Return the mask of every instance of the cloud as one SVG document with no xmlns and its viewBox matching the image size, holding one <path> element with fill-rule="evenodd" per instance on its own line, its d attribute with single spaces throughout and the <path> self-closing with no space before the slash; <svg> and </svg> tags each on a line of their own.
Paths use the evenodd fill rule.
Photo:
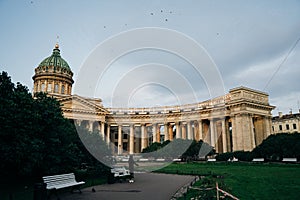
<svg viewBox="0 0 300 200">
<path fill-rule="evenodd" d="M 272 111 L 273 115 L 278 115 L 278 112 L 288 113 L 291 109 L 293 113 L 295 113 L 300 112 L 300 91 L 297 91 L 293 92 L 288 92 L 287 94 L 274 97 L 270 98 L 270 104 L 276 106 L 276 109 Z"/>
<path fill-rule="evenodd" d="M 101 96 L 105 106 L 112 106 L 112 100 L 119 106 L 127 106 L 129 97 L 137 91 L 140 96 L 142 92 L 146 98 L 146 96 L 154 98 L 157 91 L 159 95 L 163 94 L 161 88 L 165 88 L 164 90 L 166 93 L 163 98 L 156 99 L 160 104 L 164 105 L 168 104 L 175 105 L 185 103 L 193 103 L 202 101 L 210 98 L 210 92 L 200 73 L 189 63 L 182 58 L 171 53 L 159 50 L 147 50 L 136 51 L 120 58 L 110 65 L 98 82 L 97 89 L 95 96 Z M 134 99 L 136 106 L 151 106 L 151 101 L 146 101 L 146 99 L 138 98 L 136 93 L 130 104 L 133 106 L 133 99 Z"/>
</svg>

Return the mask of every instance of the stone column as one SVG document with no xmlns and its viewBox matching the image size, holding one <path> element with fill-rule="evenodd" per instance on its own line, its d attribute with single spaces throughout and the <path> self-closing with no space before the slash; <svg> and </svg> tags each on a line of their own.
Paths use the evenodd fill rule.
<svg viewBox="0 0 300 200">
<path fill-rule="evenodd" d="M 146 133 L 144 132 L 146 132 L 145 128 L 145 124 L 141 124 L 141 152 L 145 147 L 146 149 L 145 137 L 146 139 Z"/>
<path fill-rule="evenodd" d="M 225 126 L 226 119 L 223 119 L 222 122 L 222 145 L 223 151 L 222 151 L 223 153 L 227 152 L 227 137 L 226 124 Z"/>
<path fill-rule="evenodd" d="M 232 151 L 234 151 L 238 150 L 237 145 L 237 127 L 236 116 L 232 116 L 231 118 L 232 122 Z"/>
<path fill-rule="evenodd" d="M 247 151 L 251 151 L 253 148 L 253 143 L 254 135 L 252 125 L 252 119 L 250 115 L 248 114 L 244 114 L 243 117 L 243 130 L 244 136 L 243 134 L 244 139 L 244 143 L 243 150 Z"/>
<path fill-rule="evenodd" d="M 233 149 L 234 151 L 241 150 L 250 151 L 254 148 L 252 148 L 253 144 L 252 144 L 254 133 L 253 134 L 253 129 L 251 125 L 250 115 L 246 113 L 241 113 L 243 114 L 236 115 L 235 118 L 235 135 L 233 132 L 233 142 L 234 144 Z"/>
<path fill-rule="evenodd" d="M 232 136 L 233 146 L 232 150 L 235 151 L 241 150 L 239 146 L 240 146 L 241 141 L 240 140 L 242 139 L 237 136 L 240 135 L 241 131 L 240 122 L 241 124 L 240 119 L 241 118 L 235 115 L 234 118 L 234 126 L 232 128 Z"/>
<path fill-rule="evenodd" d="M 45 88 L 43 92 L 47 92 L 48 90 L 48 81 L 46 79 L 44 83 L 45 83 Z"/>
<path fill-rule="evenodd" d="M 202 120 L 198 120 L 198 128 L 199 136 L 199 140 L 203 140 L 204 141 L 203 135 L 203 131 Z"/>
<path fill-rule="evenodd" d="M 157 142 L 157 124 L 153 123 L 155 124 L 152 124 L 152 131 L 153 139 L 153 143 Z"/>
<path fill-rule="evenodd" d="M 141 141 L 140 143 L 141 139 L 141 136 L 140 131 L 137 131 L 138 127 L 136 125 L 134 129 L 135 139 L 135 152 L 138 153 L 139 153 L 141 148 L 140 145 Z M 140 126 L 139 128 L 141 128 Z"/>
<path fill-rule="evenodd" d="M 182 137 L 181 134 L 181 127 L 180 122 L 176 122 L 176 138 L 179 139 Z"/>
<path fill-rule="evenodd" d="M 145 143 L 145 147 L 148 147 L 149 145 L 149 138 L 148 129 L 145 123 L 145 137 L 144 141 Z"/>
<path fill-rule="evenodd" d="M 91 132 L 93 132 L 93 121 L 88 121 L 88 130 Z"/>
<path fill-rule="evenodd" d="M 103 139 L 105 139 L 105 123 L 103 122 L 101 122 L 101 131 L 100 132 Z"/>
<path fill-rule="evenodd" d="M 252 148 L 253 150 L 256 146 L 255 135 L 254 128 L 253 117 L 251 114 L 250 119 L 250 124 L 251 134 L 252 144 Z"/>
<path fill-rule="evenodd" d="M 193 138 L 197 141 L 201 140 L 199 138 L 199 125 L 197 121 L 193 121 L 194 126 L 193 137 Z"/>
<path fill-rule="evenodd" d="M 211 144 L 211 138 L 209 122 L 208 120 L 202 120 L 202 131 L 203 141 L 209 144 Z"/>
<path fill-rule="evenodd" d="M 172 141 L 173 141 L 173 126 L 170 124 L 169 123 L 168 130 L 169 140 Z"/>
<path fill-rule="evenodd" d="M 101 132 L 101 128 L 100 123 L 103 123 L 101 122 L 95 122 L 94 121 L 92 130 L 94 131 L 95 129 L 99 132 L 99 136 L 100 134 L 103 139 L 104 139 L 104 138 Z M 96 128 L 95 126 L 96 124 Z"/>
<path fill-rule="evenodd" d="M 271 121 L 270 117 L 266 116 L 264 118 L 265 130 L 264 138 L 265 136 L 264 140 L 265 139 L 271 134 L 271 128 L 272 124 L 271 126 Z"/>
<path fill-rule="evenodd" d="M 122 138 L 123 140 L 122 133 L 122 125 L 118 125 L 118 153 L 119 155 L 123 153 L 123 147 Z"/>
<path fill-rule="evenodd" d="M 210 141 L 211 141 L 210 145 L 214 147 L 215 147 L 216 142 L 215 135 L 215 129 L 214 125 L 215 127 L 214 122 L 212 118 L 210 121 L 210 137 L 211 135 Z"/>
<path fill-rule="evenodd" d="M 188 134 L 188 138 L 189 140 L 193 140 L 193 133 L 192 128 L 191 121 L 188 121 L 187 123 L 187 127 L 188 131 L 187 129 Z"/>
<path fill-rule="evenodd" d="M 132 123 L 130 126 L 130 134 L 129 138 L 130 136 L 129 141 L 129 154 L 133 154 L 134 152 L 134 126 Z"/>
<path fill-rule="evenodd" d="M 164 138 L 165 136 L 164 141 L 165 141 L 169 140 L 168 128 L 168 124 L 166 122 L 164 125 Z"/>
<path fill-rule="evenodd" d="M 111 141 L 110 140 L 110 124 L 107 124 L 107 128 L 106 132 L 107 130 L 106 138 L 106 142 L 108 145 L 109 148 L 110 146 L 109 145 Z"/>
<path fill-rule="evenodd" d="M 182 124 L 181 128 L 182 126 L 182 139 L 186 139 L 186 124 Z"/>
<path fill-rule="evenodd" d="M 225 123 L 226 130 L 227 134 L 227 152 L 231 152 L 232 150 L 232 120 L 228 119 L 228 123 Z M 229 125 L 229 121 L 231 125 L 230 127 Z"/>
<path fill-rule="evenodd" d="M 220 153 L 220 145 L 219 147 L 220 142 L 222 139 L 221 140 L 222 134 L 221 136 L 222 132 L 222 129 L 221 124 L 218 120 L 218 119 L 214 121 L 214 127 L 215 143 L 215 149 L 217 153 Z"/>
<path fill-rule="evenodd" d="M 82 120 L 76 119 L 74 119 L 74 121 L 77 126 L 81 126 L 82 122 Z"/>
<path fill-rule="evenodd" d="M 264 136 L 264 132 L 265 132 L 263 124 L 263 118 L 260 116 L 258 116 L 258 118 L 257 116 L 254 124 L 255 130 L 255 136 L 256 140 L 255 140 L 257 145 L 261 144 L 262 140 L 263 142 Z"/>
<path fill-rule="evenodd" d="M 237 116 L 236 116 L 237 134 L 238 134 L 237 141 L 237 149 L 235 150 L 240 150 L 251 151 L 253 148 L 254 135 L 253 130 L 252 123 L 252 119 L 248 113 L 243 113 Z"/>
<path fill-rule="evenodd" d="M 55 90 L 54 92 L 55 88 L 55 81 L 52 81 L 52 86 L 51 90 L 54 94 Z"/>
<path fill-rule="evenodd" d="M 63 84 L 62 81 L 58 81 L 60 82 L 57 82 L 58 86 L 58 92 L 57 93 L 61 94 L 62 84 Z"/>
<path fill-rule="evenodd" d="M 161 142 L 160 139 L 161 141 L 160 134 L 161 134 L 160 131 L 161 126 L 159 125 L 158 124 L 157 136 L 156 134 L 157 142 L 161 143 L 159 142 Z"/>
</svg>

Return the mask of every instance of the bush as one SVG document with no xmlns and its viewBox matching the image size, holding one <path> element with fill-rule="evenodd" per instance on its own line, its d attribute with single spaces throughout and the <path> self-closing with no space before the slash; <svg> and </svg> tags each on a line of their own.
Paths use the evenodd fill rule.
<svg viewBox="0 0 300 200">
<path fill-rule="evenodd" d="M 228 160 L 233 158 L 234 157 L 234 153 L 232 152 L 227 152 L 225 153 L 219 154 L 216 156 L 216 160 L 219 161 L 228 161 Z"/>
<path fill-rule="evenodd" d="M 267 161 L 281 161 L 283 157 L 290 157 L 300 159 L 300 133 L 295 133 L 291 134 L 283 133 L 284 134 L 271 135 L 267 138 L 258 146 L 250 152 L 248 151 L 240 151 L 223 153 L 216 156 L 217 161 L 226 161 L 229 159 L 234 157 L 241 161 L 251 161 L 255 158 L 263 158 Z"/>
<path fill-rule="evenodd" d="M 252 161 L 253 159 L 253 153 L 248 151 L 237 151 L 233 153 L 235 158 L 236 158 L 240 161 Z"/>
<path fill-rule="evenodd" d="M 295 158 L 300 159 L 300 133 L 292 133 L 294 134 L 282 133 L 284 134 L 271 135 L 267 138 L 258 146 L 252 151 L 254 157 L 261 157 L 271 161 L 278 161 L 282 160 L 283 157 L 291 157 Z"/>
</svg>

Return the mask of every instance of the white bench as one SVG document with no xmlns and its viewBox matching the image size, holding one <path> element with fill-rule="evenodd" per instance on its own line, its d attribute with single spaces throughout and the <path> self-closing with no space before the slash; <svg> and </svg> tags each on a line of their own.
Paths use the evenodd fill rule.
<svg viewBox="0 0 300 200">
<path fill-rule="evenodd" d="M 46 189 L 49 190 L 55 190 L 56 197 L 57 195 L 56 190 L 69 187 L 72 187 L 72 192 L 75 188 L 81 193 L 79 186 L 85 183 L 86 182 L 80 181 L 82 182 L 78 182 L 75 180 L 75 176 L 74 173 L 69 173 L 67 174 L 56 175 L 50 176 L 46 176 L 42 177 L 44 182 L 45 184 L 46 182 Z"/>
<path fill-rule="evenodd" d="M 147 158 L 141 158 L 140 157 L 139 162 L 148 162 L 150 160 Z"/>
<path fill-rule="evenodd" d="M 238 162 L 239 160 L 237 158 L 233 157 L 232 162 Z"/>
<path fill-rule="evenodd" d="M 111 173 L 115 174 L 114 175 L 114 177 L 121 177 L 130 176 L 130 174 L 129 170 L 126 170 L 125 167 L 116 167 L 118 168 L 113 168 L 111 169 Z"/>
<path fill-rule="evenodd" d="M 237 158 L 233 157 L 234 158 L 230 158 L 226 161 L 231 162 L 237 162 L 239 160 Z"/>
<path fill-rule="evenodd" d="M 181 159 L 179 158 L 175 158 L 177 159 L 173 159 L 173 162 L 181 162 Z"/>
<path fill-rule="evenodd" d="M 216 162 L 216 159 L 214 158 L 210 158 L 206 160 L 209 162 Z"/>
<path fill-rule="evenodd" d="M 283 158 L 282 162 L 297 162 L 297 158 Z"/>
<path fill-rule="evenodd" d="M 253 158 L 252 162 L 264 162 L 264 158 Z"/>
</svg>

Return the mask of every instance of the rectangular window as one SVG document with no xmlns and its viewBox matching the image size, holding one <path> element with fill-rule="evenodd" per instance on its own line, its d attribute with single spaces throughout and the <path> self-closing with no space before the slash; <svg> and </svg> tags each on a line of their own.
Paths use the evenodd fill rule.
<svg viewBox="0 0 300 200">
<path fill-rule="evenodd" d="M 118 139 L 118 134 L 116 133 L 115 135 L 115 139 Z"/>
<path fill-rule="evenodd" d="M 61 93 L 64 94 L 65 92 L 65 86 L 63 84 L 61 88 Z"/>
<path fill-rule="evenodd" d="M 123 134 L 123 139 L 128 139 L 128 134 Z"/>
<path fill-rule="evenodd" d="M 286 124 L 286 129 L 289 130 L 289 124 Z"/>
<path fill-rule="evenodd" d="M 128 149 L 128 144 L 129 143 L 125 142 L 123 144 L 123 150 L 127 151 Z"/>
<path fill-rule="evenodd" d="M 42 83 L 41 87 L 41 91 L 44 92 L 45 92 L 45 83 Z"/>
<path fill-rule="evenodd" d="M 50 83 L 48 83 L 47 91 L 50 92 L 51 92 L 51 90 L 52 84 Z"/>
<path fill-rule="evenodd" d="M 54 88 L 54 92 L 57 93 L 58 93 L 59 89 L 59 85 L 57 84 L 55 84 Z"/>
<path fill-rule="evenodd" d="M 296 124 L 293 124 L 293 129 L 297 129 L 297 128 Z"/>
<path fill-rule="evenodd" d="M 279 125 L 279 130 L 282 131 L 282 125 Z"/>
</svg>

